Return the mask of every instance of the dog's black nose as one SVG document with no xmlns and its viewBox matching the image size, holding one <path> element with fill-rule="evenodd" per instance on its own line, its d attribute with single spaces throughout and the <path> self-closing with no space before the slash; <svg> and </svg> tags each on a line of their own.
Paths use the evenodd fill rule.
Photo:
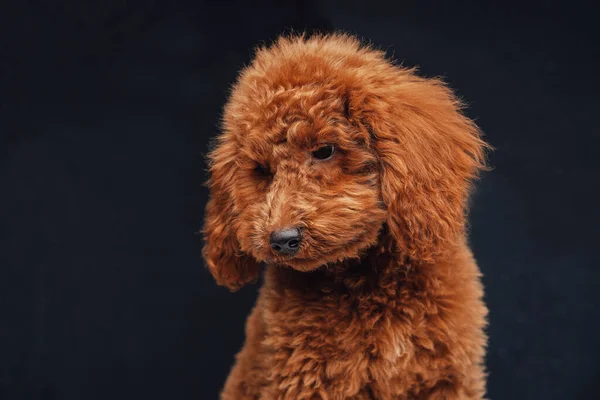
<svg viewBox="0 0 600 400">
<path fill-rule="evenodd" d="M 297 228 L 291 227 L 280 229 L 272 232 L 270 238 L 270 245 L 272 249 L 281 254 L 287 255 L 291 255 L 295 254 L 298 250 L 301 241 L 300 230 Z"/>
</svg>

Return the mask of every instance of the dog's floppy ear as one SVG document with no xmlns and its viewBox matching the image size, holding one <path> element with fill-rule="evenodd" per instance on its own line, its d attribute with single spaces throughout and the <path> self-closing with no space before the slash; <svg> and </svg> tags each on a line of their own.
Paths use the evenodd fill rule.
<svg viewBox="0 0 600 400">
<path fill-rule="evenodd" d="M 210 271 L 218 284 L 225 286 L 232 290 L 236 290 L 245 284 L 257 279 L 259 272 L 259 264 L 250 256 L 241 252 L 238 240 L 236 236 L 237 217 L 231 192 L 235 172 L 237 168 L 235 161 L 237 150 L 234 142 L 225 135 L 220 137 L 216 147 L 209 155 L 209 166 L 210 178 L 208 182 L 210 197 L 206 207 L 206 212 L 203 229 L 204 241 L 203 255 Z"/>
<path fill-rule="evenodd" d="M 381 168 L 380 179 L 382 199 L 388 209 L 388 229 L 400 251 L 414 260 L 432 263 L 463 234 L 465 229 L 465 213 L 471 181 L 484 166 L 484 151 L 487 146 L 480 136 L 480 131 L 473 122 L 462 114 L 460 103 L 452 93 L 440 80 L 419 78 L 412 70 L 393 67 L 394 78 L 379 86 L 369 94 L 351 98 L 351 110 L 370 132 L 371 143 L 380 161 Z"/>
</svg>

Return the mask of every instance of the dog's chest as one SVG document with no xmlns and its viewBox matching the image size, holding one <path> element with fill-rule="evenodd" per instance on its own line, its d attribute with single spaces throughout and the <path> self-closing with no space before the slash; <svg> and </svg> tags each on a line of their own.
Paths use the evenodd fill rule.
<svg viewBox="0 0 600 400">
<path fill-rule="evenodd" d="M 420 289 L 428 284 L 410 284 L 396 277 L 361 280 L 363 286 L 347 284 L 353 282 L 346 279 L 342 288 L 324 284 L 323 276 L 318 276 L 319 280 L 310 281 L 302 275 L 291 276 L 297 279 L 277 279 L 276 270 L 270 269 L 261 292 L 258 309 L 261 315 L 261 367 L 266 371 L 266 386 L 302 391 L 304 387 L 319 388 L 327 393 L 339 393 L 339 398 L 369 398 L 369 391 L 376 392 L 378 398 L 406 395 L 415 382 L 429 374 L 422 361 L 431 357 L 444 338 L 437 337 L 426 327 L 429 316 L 426 305 L 434 305 L 435 300 Z"/>
<path fill-rule="evenodd" d="M 365 383 L 372 380 L 371 370 L 386 370 L 389 374 L 388 378 L 397 373 L 410 347 L 408 331 L 405 327 L 406 322 L 386 298 L 357 297 L 346 293 L 322 293 L 315 295 L 284 290 L 281 295 L 269 300 L 271 306 L 264 309 L 264 318 L 265 336 L 263 342 L 272 359 L 274 368 L 282 374 L 299 375 L 320 375 L 309 379 L 330 379 L 335 376 L 343 377 Z"/>
</svg>

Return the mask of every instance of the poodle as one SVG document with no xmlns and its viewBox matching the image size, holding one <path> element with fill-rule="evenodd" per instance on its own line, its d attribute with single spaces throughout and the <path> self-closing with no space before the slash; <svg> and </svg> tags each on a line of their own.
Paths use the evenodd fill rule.
<svg viewBox="0 0 600 400">
<path fill-rule="evenodd" d="M 441 80 L 417 76 L 415 70 L 393 64 L 384 53 L 348 34 L 287 36 L 257 50 L 253 61 L 241 72 L 224 109 L 222 129 L 209 156 L 209 201 L 205 209 L 203 257 L 216 282 L 233 290 L 257 279 L 264 265 L 264 280 L 256 303 L 246 323 L 246 339 L 221 393 L 221 399 L 481 399 L 485 394 L 486 315 L 480 273 L 466 239 L 466 211 L 472 182 L 486 166 L 485 155 L 487 147 L 477 126 L 461 112 L 462 104 Z"/>
</svg>

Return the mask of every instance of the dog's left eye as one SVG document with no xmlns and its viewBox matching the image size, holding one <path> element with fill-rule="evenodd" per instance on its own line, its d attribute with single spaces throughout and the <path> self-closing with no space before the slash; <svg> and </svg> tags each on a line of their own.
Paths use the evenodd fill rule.
<svg viewBox="0 0 600 400">
<path fill-rule="evenodd" d="M 332 145 L 326 145 L 319 148 L 311 153 L 313 157 L 319 160 L 326 160 L 332 157 L 333 153 L 334 155 L 335 147 Z"/>
<path fill-rule="evenodd" d="M 259 176 L 264 177 L 270 177 L 271 174 L 270 167 L 266 165 L 265 165 L 260 164 L 255 167 L 255 171 Z"/>
</svg>

